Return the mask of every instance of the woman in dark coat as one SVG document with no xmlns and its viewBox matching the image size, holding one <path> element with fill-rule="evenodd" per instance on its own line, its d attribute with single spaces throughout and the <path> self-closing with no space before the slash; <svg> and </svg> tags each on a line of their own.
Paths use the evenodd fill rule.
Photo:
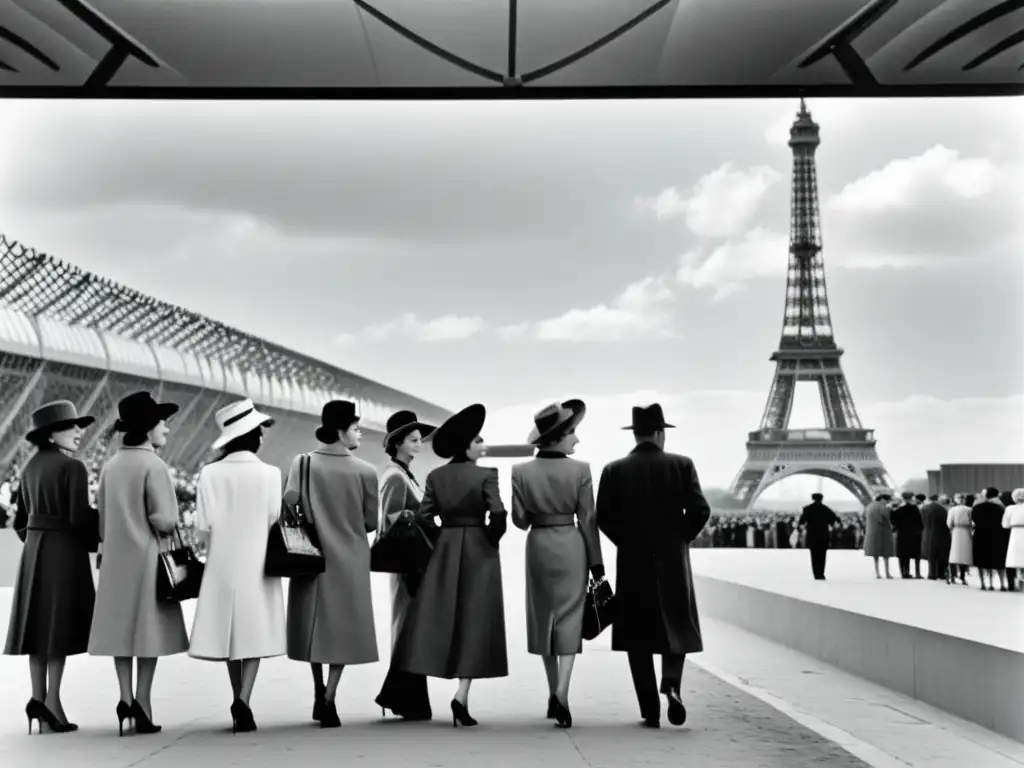
<svg viewBox="0 0 1024 768">
<path fill-rule="evenodd" d="M 419 514 L 427 518 L 440 517 L 442 528 L 418 593 L 414 599 L 393 652 L 393 666 L 407 672 L 460 681 L 451 705 L 454 725 L 476 726 L 477 722 L 468 712 L 468 696 L 472 679 L 506 677 L 508 670 L 501 569 L 498 545 L 507 528 L 507 513 L 500 499 L 497 469 L 476 466 L 476 461 L 487 452 L 480 433 L 487 413 L 483 405 L 474 404 L 447 419 L 434 433 L 432 444 L 435 454 L 451 462 L 428 473 Z"/>
<path fill-rule="evenodd" d="M 571 727 L 572 719 L 568 704 L 568 691 L 576 655 L 582 652 L 583 613 L 587 594 L 587 570 L 598 581 L 605 575 L 595 513 L 594 491 L 590 466 L 586 463 L 569 458 L 578 442 L 575 430 L 586 414 L 585 404 L 578 399 L 546 407 L 534 415 L 535 426 L 527 441 L 540 449 L 534 459 L 514 466 L 512 470 L 512 519 L 517 528 L 529 531 L 526 546 L 526 599 L 528 652 L 542 657 L 549 685 L 548 714 L 562 727 Z"/>
<path fill-rule="evenodd" d="M 432 434 L 434 428 L 419 421 L 415 412 L 404 410 L 391 415 L 386 424 L 387 434 L 383 442 L 385 451 L 392 458 L 381 474 L 379 490 L 380 515 L 376 539 L 381 539 L 398 519 L 414 520 L 421 526 L 434 526 L 434 521 L 425 519 L 420 512 L 423 491 L 409 466 L 423 447 L 423 439 Z M 407 720 L 428 720 L 432 718 L 426 676 L 397 670 L 392 663 L 380 692 L 375 700 L 378 705 Z M 400 574 L 390 574 L 391 598 L 391 642 L 393 650 L 407 617 L 409 608 L 423 578 L 424 570 L 411 570 Z"/>
<path fill-rule="evenodd" d="M 973 547 L 973 562 L 978 571 L 982 590 L 994 591 L 994 574 L 998 575 L 1000 583 L 1000 591 L 1006 591 L 1005 574 L 1005 564 L 1008 545 L 1008 540 L 1002 527 L 1002 519 L 1005 509 L 995 488 L 986 488 L 972 510 L 971 517 L 974 524 Z M 988 587 L 986 588 L 986 573 L 988 577 Z"/>
<path fill-rule="evenodd" d="M 68 720 L 61 703 L 60 690 L 66 657 L 87 652 L 95 595 L 89 554 L 98 548 L 99 524 L 97 511 L 90 506 L 86 465 L 72 457 L 79 447 L 84 428 L 95 422 L 91 416 L 79 416 L 75 405 L 69 401 L 57 401 L 44 405 L 32 414 L 33 428 L 25 438 L 39 449 L 23 469 L 14 528 L 24 545 L 14 588 L 5 655 L 28 655 L 33 696 L 26 707 L 30 733 L 32 721 L 45 722 L 52 731 L 61 733 L 77 730 L 78 726 Z"/>
</svg>

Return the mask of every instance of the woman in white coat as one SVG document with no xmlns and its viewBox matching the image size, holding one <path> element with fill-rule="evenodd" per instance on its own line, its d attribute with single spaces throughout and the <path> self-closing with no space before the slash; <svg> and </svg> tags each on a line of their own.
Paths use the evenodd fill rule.
<svg viewBox="0 0 1024 768">
<path fill-rule="evenodd" d="M 1017 488 L 1012 493 L 1011 498 L 1014 504 L 1007 506 L 1002 519 L 1002 527 L 1010 530 L 1005 566 L 1007 570 L 1014 569 L 1024 569 L 1024 488 Z M 1011 581 L 1010 588 L 1015 589 L 1015 584 Z"/>
<path fill-rule="evenodd" d="M 219 410 L 215 417 L 221 434 L 212 446 L 222 457 L 202 469 L 198 480 L 196 526 L 201 538 L 208 540 L 206 566 L 195 613 L 189 655 L 199 659 L 226 661 L 234 698 L 231 708 L 233 731 L 253 731 L 257 729 L 249 704 L 261 659 L 284 655 L 287 649 L 284 601 L 281 580 L 263 575 L 269 530 L 279 517 L 283 476 L 278 468 L 263 463 L 256 455 L 262 443 L 262 428 L 272 425 L 274 420 L 256 410 L 251 400 L 243 400 Z"/>
<path fill-rule="evenodd" d="M 960 583 L 966 585 L 966 575 L 973 562 L 973 556 L 972 533 L 973 525 L 971 517 L 974 498 L 974 494 L 969 494 L 950 509 L 947 515 L 947 525 L 951 531 L 951 544 L 949 561 L 951 574 L 951 583 L 955 582 L 953 567 L 958 566 Z"/>
</svg>

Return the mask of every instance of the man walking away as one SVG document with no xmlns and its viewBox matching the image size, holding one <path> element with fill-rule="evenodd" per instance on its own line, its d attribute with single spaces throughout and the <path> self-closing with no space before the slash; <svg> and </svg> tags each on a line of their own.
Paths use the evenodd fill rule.
<svg viewBox="0 0 1024 768">
<path fill-rule="evenodd" d="M 644 727 L 660 728 L 660 704 L 653 660 L 654 653 L 662 656 L 662 679 L 660 692 L 666 696 L 669 722 L 678 726 L 686 722 L 686 709 L 681 700 L 680 688 L 685 655 L 703 650 L 699 619 L 690 563 L 689 546 L 710 519 L 710 507 L 703 494 L 693 462 L 688 457 L 664 452 L 666 422 L 660 404 L 633 408 L 633 424 L 624 428 L 633 431 L 637 445 L 627 456 L 607 464 L 602 472 L 596 503 L 598 527 L 617 548 L 617 582 L 618 614 L 612 628 L 612 650 L 626 652 Z"/>
<path fill-rule="evenodd" d="M 823 495 L 815 492 L 812 496 L 812 503 L 804 507 L 797 526 L 804 528 L 806 545 L 810 552 L 813 577 L 817 580 L 825 580 L 825 571 L 827 551 L 830 543 L 830 530 L 833 525 L 838 525 L 842 522 L 833 511 L 823 503 Z"/>
</svg>

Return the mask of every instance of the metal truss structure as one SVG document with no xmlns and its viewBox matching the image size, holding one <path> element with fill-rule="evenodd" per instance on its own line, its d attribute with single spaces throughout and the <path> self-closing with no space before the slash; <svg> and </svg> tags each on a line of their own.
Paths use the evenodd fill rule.
<svg viewBox="0 0 1024 768">
<path fill-rule="evenodd" d="M 816 475 L 836 480 L 866 505 L 876 493 L 894 486 L 876 451 L 873 431 L 863 429 L 840 362 L 843 350 L 836 345 L 827 299 L 816 172 L 815 152 L 820 142 L 819 129 L 801 99 L 800 111 L 791 129 L 789 145 L 793 151 L 790 243 L 784 320 L 779 346 L 770 359 L 777 365 L 759 430 L 748 435 L 747 459 L 730 487 L 735 497 L 749 507 L 766 488 L 786 477 L 797 474 Z M 825 429 L 795 430 L 788 429 L 797 381 L 816 381 L 825 420 Z"/>
</svg>

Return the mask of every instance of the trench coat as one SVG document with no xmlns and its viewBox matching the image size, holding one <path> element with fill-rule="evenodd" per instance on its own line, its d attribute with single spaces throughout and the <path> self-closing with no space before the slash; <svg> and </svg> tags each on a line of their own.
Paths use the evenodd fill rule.
<svg viewBox="0 0 1024 768">
<path fill-rule="evenodd" d="M 1006 568 L 1024 568 L 1024 504 L 1015 504 L 1007 507 L 1002 518 L 1002 527 L 1009 530 L 1008 548 L 1005 562 Z"/>
<path fill-rule="evenodd" d="M 975 505 L 972 511 L 971 518 L 974 524 L 973 547 L 973 560 L 976 567 L 987 569 L 1001 569 L 1005 567 L 1008 544 L 1007 532 L 1002 526 L 1002 520 L 1005 508 L 999 499 L 991 499 Z"/>
<path fill-rule="evenodd" d="M 921 514 L 923 525 L 922 550 L 921 556 L 929 562 L 929 574 L 947 565 L 952 536 L 946 523 L 947 509 L 938 502 L 933 501 L 921 506 Z"/>
<path fill-rule="evenodd" d="M 420 587 L 409 609 L 407 618 L 394 648 L 393 666 L 404 671 L 440 678 L 495 678 L 508 676 L 507 649 L 501 566 L 498 545 L 507 525 L 507 513 L 500 498 L 497 469 L 481 467 L 471 462 L 455 460 L 433 470 L 427 475 L 420 512 L 426 517 L 440 516 L 442 527 Z"/>
<path fill-rule="evenodd" d="M 300 455 L 294 459 L 289 472 L 285 494 L 299 494 L 305 513 L 315 523 L 327 569 L 318 576 L 290 580 L 288 599 L 288 656 L 293 660 L 332 665 L 364 664 L 379 661 L 371 590 L 369 534 L 378 526 L 379 498 L 377 471 L 371 464 L 355 456 L 339 443 L 330 445 L 324 444 L 309 454 L 309 498 L 304 498 L 305 489 L 300 488 Z"/>
<path fill-rule="evenodd" d="M 874 557 L 889 558 L 894 555 L 894 544 L 890 509 L 885 502 L 874 501 L 867 506 L 865 512 L 865 534 L 863 544 L 863 551 L 865 556 Z"/>
<path fill-rule="evenodd" d="M 528 653 L 547 656 L 577 654 L 582 651 L 583 613 L 587 594 L 588 568 L 603 564 L 599 533 L 597 527 L 593 483 L 589 464 L 570 458 L 564 454 L 542 451 L 535 459 L 512 466 L 512 523 L 521 530 L 528 530 L 525 555 L 526 577 L 526 620 Z"/>
<path fill-rule="evenodd" d="M 170 541 L 163 535 L 173 533 L 178 523 L 178 506 L 169 468 L 149 445 L 134 447 L 122 447 L 101 471 L 97 496 L 104 552 L 99 577 L 89 645 L 90 655 L 117 657 L 157 657 L 187 652 L 189 640 L 180 603 L 164 603 L 157 599 L 156 572 L 161 542 L 166 547 Z"/>
<path fill-rule="evenodd" d="M 88 475 L 85 464 L 54 449 L 42 449 L 31 458 L 23 469 L 13 529 L 24 544 L 14 584 L 10 616 L 4 653 L 10 655 L 40 655 L 63 657 L 86 653 L 95 599 L 90 556 L 98 540 L 98 514 L 89 504 Z"/>
<path fill-rule="evenodd" d="M 286 651 L 284 602 L 281 578 L 265 576 L 264 569 L 269 530 L 279 517 L 281 505 L 281 474 L 278 468 L 264 463 L 252 452 L 240 450 L 201 469 L 197 489 L 196 528 L 209 537 L 205 569 L 195 610 L 189 655 L 203 660 L 238 660 L 282 656 Z"/>
<path fill-rule="evenodd" d="M 947 526 L 951 532 L 951 542 L 948 562 L 952 564 L 971 566 L 973 562 L 972 529 L 972 510 L 964 505 L 958 505 L 951 508 L 947 514 Z"/>
<path fill-rule="evenodd" d="M 710 507 L 703 494 L 694 464 L 690 458 L 666 452 L 655 444 L 646 442 L 638 444 L 629 455 L 605 465 L 598 489 L 596 509 L 598 527 L 617 548 L 616 583 L 618 614 L 612 628 L 612 650 L 674 655 L 701 652 L 703 645 L 689 551 L 690 544 L 698 535 L 710 518 Z"/>
</svg>

